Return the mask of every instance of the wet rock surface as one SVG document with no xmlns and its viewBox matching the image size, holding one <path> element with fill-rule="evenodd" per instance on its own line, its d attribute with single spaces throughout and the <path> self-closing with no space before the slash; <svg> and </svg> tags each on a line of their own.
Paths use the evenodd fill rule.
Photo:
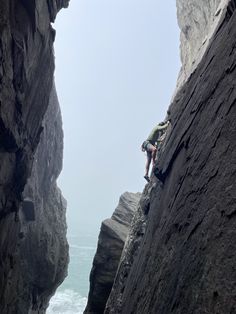
<svg viewBox="0 0 236 314">
<path fill-rule="evenodd" d="M 149 209 L 145 223 L 146 231 L 138 245 L 139 249 L 135 256 L 132 246 L 140 237 L 136 234 L 124 251 L 119 269 L 106 309 L 105 313 L 127 314 L 136 313 L 163 314 L 236 313 L 236 279 L 235 275 L 236 255 L 236 219 L 235 210 L 236 188 L 235 182 L 236 168 L 236 90 L 235 86 L 236 72 L 236 9 L 235 1 L 230 1 L 224 17 L 197 68 L 177 94 L 170 108 L 172 125 L 154 171 L 162 180 L 153 180 L 145 190 L 141 199 L 145 198 L 142 206 Z M 135 230 L 142 221 L 138 217 L 129 234 L 135 234 Z M 128 270 L 125 274 L 126 266 Z"/>
<path fill-rule="evenodd" d="M 43 0 L 28 1 L 24 0 L 20 1 L 11 0 L 0 2 L 0 154 L 0 284 L 0 312 L 6 314 L 44 313 L 50 296 L 65 275 L 68 256 L 65 235 L 66 228 L 64 219 L 65 203 L 56 185 L 56 180 L 61 169 L 62 159 L 63 135 L 61 129 L 60 113 L 53 83 L 54 62 L 53 45 L 55 33 L 51 25 L 53 18 L 61 7 L 68 5 L 68 1 L 52 1 L 54 10 L 49 8 L 49 1 Z"/>
<path fill-rule="evenodd" d="M 105 306 L 112 287 L 119 263 L 122 252 L 130 227 L 131 222 L 135 213 L 140 197 L 140 193 L 131 193 L 125 192 L 120 198 L 118 206 L 110 219 L 103 221 L 99 237 L 97 251 L 93 263 L 93 267 L 90 276 L 90 288 L 88 302 L 86 309 L 84 313 L 97 314 L 104 312 Z"/>
</svg>

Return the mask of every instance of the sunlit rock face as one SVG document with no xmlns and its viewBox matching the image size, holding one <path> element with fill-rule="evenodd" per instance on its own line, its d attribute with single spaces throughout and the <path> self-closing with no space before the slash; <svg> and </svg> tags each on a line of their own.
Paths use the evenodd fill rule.
<svg viewBox="0 0 236 314">
<path fill-rule="evenodd" d="M 222 12 L 220 23 L 213 34 L 206 51 L 199 61 L 194 71 L 178 91 L 170 107 L 171 125 L 157 161 L 151 181 L 144 190 L 139 206 L 139 215 L 134 219 L 117 275 L 105 310 L 105 314 L 134 314 L 147 313 L 151 314 L 216 313 L 220 314 L 236 313 L 236 279 L 235 275 L 236 255 L 236 215 L 235 210 L 236 188 L 235 182 L 236 170 L 236 83 L 236 1 L 230 1 Z M 212 15 L 216 6 L 212 6 Z M 136 241 L 136 250 L 133 249 Z M 141 228 L 142 223 L 145 228 Z"/>
<path fill-rule="evenodd" d="M 65 203 L 56 186 L 56 179 L 61 169 L 62 157 L 63 138 L 61 127 L 60 113 L 53 83 L 54 62 L 53 47 L 55 32 L 52 28 L 52 11 L 56 15 L 58 9 L 68 5 L 67 1 L 54 1 L 54 12 L 48 5 L 49 1 L 36 0 L 32 1 L 23 0 L 19 1 L 1 1 L 0 6 L 0 134 L 0 276 L 0 293 L 1 297 L 0 308 L 0 313 L 44 313 L 50 296 L 65 275 L 68 256 L 65 235 L 66 230 L 64 214 L 65 210 Z"/>
<path fill-rule="evenodd" d="M 97 251 L 93 263 L 93 267 L 90 276 L 90 288 L 88 301 L 86 309 L 84 313 L 89 314 L 96 314 L 103 313 L 105 308 L 106 302 L 110 293 L 114 280 L 122 252 L 130 227 L 131 222 L 136 211 L 140 197 L 140 193 L 131 193 L 125 192 L 120 198 L 119 203 L 111 218 L 104 221 L 101 226 L 101 230 L 99 236 Z"/>
<path fill-rule="evenodd" d="M 180 44 L 182 67 L 179 79 L 178 85 L 182 85 L 183 83 L 188 77 L 196 67 L 207 47 L 210 39 L 212 35 L 218 24 L 225 7 L 229 0 L 211 0 L 207 1 L 203 0 L 191 0 L 187 1 L 183 0 L 177 0 L 177 13 L 178 23 L 181 31 L 180 38 Z"/>
</svg>

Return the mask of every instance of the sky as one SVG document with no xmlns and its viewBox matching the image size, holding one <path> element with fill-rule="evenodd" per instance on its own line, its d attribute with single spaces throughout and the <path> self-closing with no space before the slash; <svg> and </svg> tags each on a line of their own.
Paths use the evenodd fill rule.
<svg viewBox="0 0 236 314">
<path fill-rule="evenodd" d="M 67 217 L 68 217 L 69 232 L 98 232 L 102 220 L 110 217 L 117 205 L 120 195 L 126 191 L 133 192 L 141 192 L 146 184 L 143 178 L 146 155 L 139 148 L 156 124 L 164 119 L 175 87 L 180 66 L 179 47 L 179 30 L 177 25 L 175 0 L 162 1 L 158 0 L 71 0 L 69 8 L 60 12 L 54 26 L 57 32 L 55 45 L 56 65 L 55 80 L 62 112 L 64 133 L 64 154 L 63 169 L 58 182 L 68 203 Z"/>
</svg>

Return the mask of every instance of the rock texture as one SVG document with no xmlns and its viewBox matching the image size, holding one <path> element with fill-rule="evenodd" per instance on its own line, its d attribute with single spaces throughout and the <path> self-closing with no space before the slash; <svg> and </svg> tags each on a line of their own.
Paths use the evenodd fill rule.
<svg viewBox="0 0 236 314">
<path fill-rule="evenodd" d="M 120 198 L 118 206 L 110 219 L 103 221 L 100 232 L 97 250 L 93 263 L 93 267 L 90 276 L 90 288 L 88 302 L 86 309 L 84 313 L 96 314 L 103 313 L 105 308 L 106 302 L 110 293 L 114 280 L 124 245 L 126 239 L 130 228 L 130 225 L 137 207 L 140 197 L 140 193 L 131 193 L 125 192 Z"/>
<path fill-rule="evenodd" d="M 178 92 L 170 108 L 170 116 L 172 125 L 161 152 L 154 172 L 156 176 L 146 188 L 142 196 L 140 206 L 144 211 L 148 211 L 145 235 L 141 235 L 134 231 L 141 228 L 142 216 L 137 217 L 133 223 L 131 233 L 134 237 L 125 249 L 112 291 L 104 313 L 142 314 L 146 313 L 153 314 L 215 314 L 236 313 L 236 278 L 235 274 L 236 256 L 236 213 L 235 209 L 236 189 L 235 183 L 236 169 L 236 85 L 236 1 L 229 1 L 210 42 L 196 69 Z M 135 256 L 129 253 L 135 251 L 132 247 L 136 238 L 139 249 Z"/>
<path fill-rule="evenodd" d="M 203 0 L 191 0 L 187 1 L 183 0 L 177 0 L 177 7 L 178 23 L 181 31 L 180 38 L 180 42 L 182 67 L 178 82 L 178 87 L 182 85 L 193 71 L 195 70 L 208 46 L 215 31 L 225 13 L 225 9 L 229 0 L 211 0 L 207 1 Z"/>
<path fill-rule="evenodd" d="M 0 153 L 0 283 L 0 312 L 8 314 L 44 313 L 50 296 L 66 274 L 67 252 L 67 246 L 65 238 L 65 223 L 64 218 L 65 204 L 56 185 L 56 179 L 61 169 L 62 157 L 62 136 L 60 115 L 53 85 L 54 62 L 53 47 L 55 32 L 50 25 L 60 8 L 68 5 L 68 1 L 24 0 L 19 1 L 11 0 L 1 1 L 0 6 Z M 57 232 L 61 226 L 61 234 Z M 57 133 L 58 139 L 54 138 Z"/>
<path fill-rule="evenodd" d="M 147 185 L 144 190 L 142 194 L 139 202 L 137 203 L 136 208 L 129 232 L 121 255 L 119 265 L 114 283 L 108 299 L 104 313 L 117 313 L 121 310 L 123 294 L 128 276 L 140 248 L 141 243 L 146 230 L 147 216 L 150 209 L 150 196 L 153 190 L 154 185 Z M 116 305 L 114 308 L 114 302 Z"/>
</svg>

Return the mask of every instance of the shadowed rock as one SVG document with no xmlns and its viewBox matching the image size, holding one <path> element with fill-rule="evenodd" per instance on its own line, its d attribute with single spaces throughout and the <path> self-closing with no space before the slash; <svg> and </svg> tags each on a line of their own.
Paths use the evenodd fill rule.
<svg viewBox="0 0 236 314">
<path fill-rule="evenodd" d="M 236 169 L 236 88 L 235 84 L 236 72 L 236 1 L 229 1 L 224 9 L 224 14 L 205 52 L 195 70 L 178 92 L 170 108 L 172 127 L 166 139 L 154 172 L 158 175 L 143 192 L 141 204 L 146 208 L 148 203 L 149 210 L 146 223 L 146 231 L 139 244 L 135 257 L 133 247 L 138 236 L 126 242 L 130 244 L 125 248 L 121 263 L 105 310 L 105 314 L 140 314 L 144 313 L 153 314 L 215 314 L 236 313 L 236 278 L 235 274 L 236 256 L 236 213 L 235 209 L 236 189 L 235 183 Z M 136 219 L 129 234 L 135 234 L 135 230 L 140 224 L 140 219 Z"/>
<path fill-rule="evenodd" d="M 131 193 L 125 192 L 120 198 L 119 204 L 111 218 L 103 221 L 99 237 L 97 251 L 93 263 L 93 267 L 90 276 L 90 288 L 88 302 L 86 309 L 84 313 L 96 314 L 103 313 L 109 295 L 112 287 L 117 270 L 124 244 L 127 237 L 132 219 L 137 207 L 140 197 L 140 193 Z"/>
<path fill-rule="evenodd" d="M 24 216 L 27 222 L 28 221 L 34 221 L 35 219 L 35 211 L 34 202 L 32 200 L 28 199 L 24 199 L 24 201 L 22 203 L 22 211 Z"/>
<path fill-rule="evenodd" d="M 69 1 L 25 0 L 0 1 L 0 300 L 0 313 L 7 314 L 44 314 L 50 297 L 66 275 L 66 269 L 68 261 L 68 248 L 65 236 L 66 231 L 65 216 L 65 203 L 56 185 L 56 180 L 61 170 L 62 162 L 63 137 L 60 112 L 55 90 L 53 86 L 54 74 L 54 58 L 53 45 L 55 34 L 51 24 L 59 9 L 67 5 Z"/>
</svg>

